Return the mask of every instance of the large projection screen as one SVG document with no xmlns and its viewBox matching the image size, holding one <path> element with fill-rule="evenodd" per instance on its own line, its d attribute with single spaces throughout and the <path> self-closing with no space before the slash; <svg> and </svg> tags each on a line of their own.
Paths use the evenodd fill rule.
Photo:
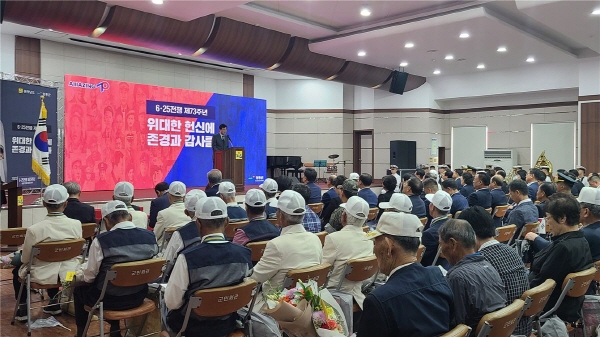
<svg viewBox="0 0 600 337">
<path fill-rule="evenodd" d="M 70 75 L 65 75 L 65 138 L 64 175 L 65 181 L 79 181 L 83 191 L 112 190 L 116 182 L 127 181 L 133 183 L 136 189 L 151 189 L 159 182 L 179 180 L 190 186 L 199 187 L 207 185 L 207 172 L 213 168 L 211 143 L 212 135 L 219 132 L 219 124 L 226 124 L 234 147 L 246 148 L 245 171 L 245 184 L 251 185 L 263 183 L 266 169 L 266 101 L 252 98 L 240 97 L 204 92 Z"/>
<path fill-rule="evenodd" d="M 462 165 L 469 165 L 477 167 L 484 167 L 484 151 L 487 150 L 487 126 L 466 126 L 462 127 L 452 127 L 451 144 L 451 167 L 459 167 Z"/>
</svg>

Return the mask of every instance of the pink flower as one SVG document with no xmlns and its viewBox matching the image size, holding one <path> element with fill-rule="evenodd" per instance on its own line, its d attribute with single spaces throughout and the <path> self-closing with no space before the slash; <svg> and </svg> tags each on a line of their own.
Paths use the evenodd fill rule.
<svg viewBox="0 0 600 337">
<path fill-rule="evenodd" d="M 291 289 L 287 291 L 285 296 L 291 300 L 294 299 L 295 295 L 295 292 L 298 291 L 294 288 Z"/>
<path fill-rule="evenodd" d="M 317 325 L 320 326 L 326 323 L 327 321 L 325 314 L 323 311 L 314 311 L 312 315 L 313 322 Z"/>
</svg>

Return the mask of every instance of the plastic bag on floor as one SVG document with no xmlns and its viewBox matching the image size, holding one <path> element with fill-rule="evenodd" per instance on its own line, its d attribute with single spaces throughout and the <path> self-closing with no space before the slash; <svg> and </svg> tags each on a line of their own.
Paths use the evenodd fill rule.
<svg viewBox="0 0 600 337">
<path fill-rule="evenodd" d="M 32 330 L 42 328 L 52 327 L 59 326 L 68 330 L 70 331 L 72 330 L 66 327 L 52 316 L 51 317 L 43 319 L 38 319 L 30 325 Z"/>
</svg>

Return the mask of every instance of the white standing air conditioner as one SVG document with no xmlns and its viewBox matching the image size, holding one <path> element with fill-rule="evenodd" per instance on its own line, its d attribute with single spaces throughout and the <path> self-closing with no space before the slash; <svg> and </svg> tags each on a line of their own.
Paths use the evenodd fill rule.
<svg viewBox="0 0 600 337">
<path fill-rule="evenodd" d="M 512 168 L 512 167 L 518 163 L 517 151 L 513 149 L 491 149 L 484 151 L 484 165 L 490 165 L 494 167 L 498 166 L 503 168 L 508 173 Z"/>
</svg>

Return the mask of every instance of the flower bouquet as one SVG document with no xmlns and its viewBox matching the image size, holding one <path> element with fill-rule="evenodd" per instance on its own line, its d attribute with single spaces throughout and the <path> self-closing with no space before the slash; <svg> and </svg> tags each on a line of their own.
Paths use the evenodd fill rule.
<svg viewBox="0 0 600 337">
<path fill-rule="evenodd" d="M 279 324 L 289 335 L 297 337 L 337 337 L 348 336 L 348 328 L 341 310 L 337 302 L 333 298 L 327 289 L 320 289 L 315 281 L 310 280 L 307 284 L 298 280 L 296 287 L 288 290 L 280 287 L 267 294 L 263 294 L 266 303 L 262 311 L 274 318 Z"/>
</svg>

